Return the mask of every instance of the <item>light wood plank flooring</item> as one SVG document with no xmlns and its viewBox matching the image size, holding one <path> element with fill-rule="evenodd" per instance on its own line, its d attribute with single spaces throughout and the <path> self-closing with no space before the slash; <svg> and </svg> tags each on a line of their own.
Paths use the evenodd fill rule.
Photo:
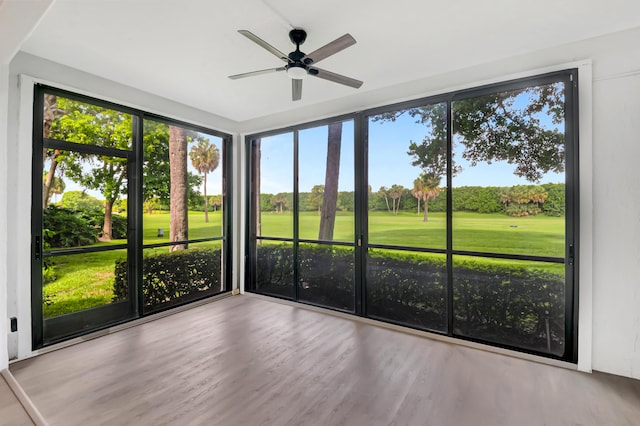
<svg viewBox="0 0 640 426">
<path fill-rule="evenodd" d="M 50 425 L 450 425 L 640 425 L 640 381 L 598 373 L 587 374 L 425 338 L 248 295 L 228 298 L 11 365 L 11 371 Z"/>
<path fill-rule="evenodd" d="M 5 425 L 19 426 L 26 425 L 33 426 L 34 423 L 13 391 L 3 376 L 6 370 L 0 374 L 0 424 Z"/>
</svg>

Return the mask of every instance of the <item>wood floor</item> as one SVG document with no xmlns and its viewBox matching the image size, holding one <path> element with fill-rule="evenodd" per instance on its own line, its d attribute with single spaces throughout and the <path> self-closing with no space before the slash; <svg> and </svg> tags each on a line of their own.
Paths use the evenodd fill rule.
<svg viewBox="0 0 640 426">
<path fill-rule="evenodd" d="M 7 425 L 18 426 L 27 425 L 32 426 L 35 424 L 7 382 L 4 376 L 5 370 L 0 375 L 0 425 Z"/>
<path fill-rule="evenodd" d="M 231 297 L 11 365 L 10 370 L 50 425 L 500 425 L 640 425 L 640 381 L 598 373 L 587 374 L 425 338 L 247 295 Z"/>
</svg>

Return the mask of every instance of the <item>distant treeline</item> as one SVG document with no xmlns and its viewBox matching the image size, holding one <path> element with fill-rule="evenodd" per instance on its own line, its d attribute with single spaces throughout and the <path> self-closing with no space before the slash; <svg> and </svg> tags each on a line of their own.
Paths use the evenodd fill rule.
<svg viewBox="0 0 640 426">
<path fill-rule="evenodd" d="M 513 216 L 528 216 L 542 213 L 549 216 L 564 216 L 565 196 L 565 183 L 550 183 L 540 185 L 519 185 L 508 187 L 494 187 L 472 186 L 456 187 L 452 189 L 452 205 L 453 211 L 464 211 L 482 213 L 503 213 Z M 292 211 L 293 201 L 293 193 L 280 193 L 278 194 L 260 194 L 261 206 L 261 211 L 266 212 Z M 379 190 L 369 193 L 369 211 L 388 211 L 393 214 L 391 195 L 383 190 Z M 322 201 L 322 194 L 317 192 L 300 192 L 299 197 L 300 211 L 318 211 Z M 411 212 L 418 212 L 418 199 L 413 196 L 410 188 L 402 188 L 401 195 L 396 201 L 399 205 L 398 211 Z M 354 191 L 339 191 L 337 206 L 338 211 L 354 211 Z M 428 212 L 446 212 L 446 190 L 443 189 L 434 199 L 428 202 Z M 424 210 L 424 202 L 420 201 L 420 211 Z"/>
</svg>

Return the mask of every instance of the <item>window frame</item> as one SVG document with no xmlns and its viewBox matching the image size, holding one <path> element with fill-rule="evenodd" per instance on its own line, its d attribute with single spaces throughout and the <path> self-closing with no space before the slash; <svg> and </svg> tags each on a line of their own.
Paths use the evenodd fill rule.
<svg viewBox="0 0 640 426">
<path fill-rule="evenodd" d="M 33 118 L 31 143 L 33 147 L 31 162 L 32 171 L 31 220 L 31 328 L 31 345 L 34 350 L 118 324 L 130 321 L 210 297 L 207 295 L 148 312 L 143 310 L 142 266 L 144 249 L 182 243 L 143 244 L 142 172 L 143 168 L 143 123 L 145 118 L 185 128 L 221 138 L 222 142 L 220 165 L 222 169 L 224 209 L 223 213 L 222 236 L 209 238 L 188 240 L 189 243 L 222 240 L 222 254 L 224 261 L 222 266 L 224 291 L 216 294 L 232 291 L 233 253 L 232 210 L 233 172 L 233 136 L 227 133 L 109 101 L 41 83 L 33 83 Z M 127 159 L 129 164 L 127 202 L 127 217 L 129 229 L 128 243 L 104 247 L 86 247 L 50 250 L 46 253 L 40 249 L 43 216 L 42 201 L 42 187 L 43 147 L 71 150 L 88 154 L 107 155 Z M 129 296 L 127 301 L 113 303 L 94 308 L 78 311 L 78 315 L 85 315 L 90 326 L 81 330 L 74 329 L 74 314 L 53 317 L 56 326 L 60 326 L 62 334 L 48 339 L 45 335 L 45 322 L 43 307 L 42 259 L 47 257 L 108 251 L 127 249 Z M 132 115 L 132 148 L 128 150 L 44 138 L 43 133 L 44 94 L 49 94 Z M 105 315 L 105 311 L 114 311 L 115 315 Z"/>
<path fill-rule="evenodd" d="M 578 68 L 570 68 L 561 70 L 462 89 L 385 105 L 353 113 L 268 131 L 245 135 L 246 169 L 246 199 L 245 248 L 248 260 L 245 265 L 246 289 L 250 292 L 255 292 L 255 225 L 252 218 L 253 205 L 252 188 L 253 180 L 252 141 L 264 137 L 302 130 L 307 128 L 347 119 L 354 119 L 355 176 L 356 304 L 355 315 L 368 317 L 365 297 L 366 291 L 366 255 L 369 248 L 385 248 L 443 254 L 447 255 L 447 333 L 439 333 L 455 338 L 576 363 L 578 359 L 579 241 L 580 222 L 579 213 L 579 153 Z M 565 253 L 563 258 L 548 256 L 515 255 L 500 253 L 488 253 L 453 249 L 452 198 L 452 175 L 451 166 L 453 139 L 452 106 L 453 101 L 504 91 L 547 84 L 563 81 L 565 92 L 565 122 L 564 127 L 565 149 Z M 368 118 L 379 114 L 443 102 L 447 103 L 447 163 L 446 186 L 447 199 L 446 220 L 446 249 L 393 246 L 368 243 L 368 195 L 366 190 L 368 182 Z M 559 263 L 565 264 L 565 353 L 561 356 L 453 334 L 453 255 Z"/>
</svg>

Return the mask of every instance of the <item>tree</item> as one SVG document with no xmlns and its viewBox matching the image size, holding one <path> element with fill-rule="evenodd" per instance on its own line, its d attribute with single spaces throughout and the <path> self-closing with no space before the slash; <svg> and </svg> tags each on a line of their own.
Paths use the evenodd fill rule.
<svg viewBox="0 0 640 426">
<path fill-rule="evenodd" d="M 170 242 L 183 241 L 188 240 L 188 212 L 187 208 L 188 196 L 187 153 L 187 133 L 184 128 L 176 126 L 169 126 L 169 151 L 170 173 Z M 180 244 L 170 246 L 170 251 L 184 250 L 188 248 L 187 244 Z"/>
<path fill-rule="evenodd" d="M 45 203 L 45 208 L 49 204 L 51 200 L 50 200 L 53 195 L 58 195 L 63 194 L 66 187 L 64 180 L 60 177 L 54 175 L 52 179 L 49 178 L 49 174 L 45 172 L 42 179 L 46 182 L 49 179 L 48 191 L 47 189 L 49 199 Z"/>
<path fill-rule="evenodd" d="M 170 131 L 168 125 L 152 120 L 144 120 L 144 142 L 143 147 L 144 151 L 143 164 L 143 197 L 145 208 L 150 215 L 154 209 L 170 204 L 170 191 L 171 193 L 169 146 Z M 195 190 L 201 185 L 201 178 L 188 171 L 187 176 L 189 203 L 201 204 L 202 196 Z M 187 143 L 191 140 L 196 133 L 186 131 Z"/>
<path fill-rule="evenodd" d="M 388 196 L 392 199 L 392 205 L 393 215 L 397 215 L 400 205 L 401 198 L 404 192 L 405 188 L 401 185 L 393 184 L 387 192 Z"/>
<path fill-rule="evenodd" d="M 209 197 L 209 203 L 213 208 L 214 212 L 218 210 L 222 205 L 222 195 L 216 195 Z"/>
<path fill-rule="evenodd" d="M 535 215 L 542 212 L 541 205 L 547 200 L 548 194 L 544 187 L 536 185 L 516 185 L 511 187 L 502 189 L 500 193 L 500 200 L 505 206 L 505 214 L 512 216 L 524 216 Z"/>
<path fill-rule="evenodd" d="M 252 200 L 253 207 L 252 210 L 252 218 L 255 225 L 255 231 L 257 236 L 261 236 L 261 213 L 266 202 L 265 194 L 261 194 L 260 183 L 260 174 L 261 166 L 260 168 L 261 154 L 261 139 L 257 139 L 253 140 L 251 152 L 251 188 L 253 189 Z M 261 240 L 257 239 L 257 244 L 260 244 Z"/>
<path fill-rule="evenodd" d="M 416 178 L 413 183 L 413 187 L 411 191 L 412 196 L 417 199 L 418 203 L 417 204 L 417 213 L 420 214 L 420 203 L 421 199 L 422 199 L 424 186 L 421 179 L 420 178 Z"/>
<path fill-rule="evenodd" d="M 442 189 L 439 187 L 440 179 L 434 176 L 427 173 L 422 173 L 419 178 L 421 182 L 422 188 L 422 199 L 424 203 L 423 208 L 424 212 L 423 221 L 428 223 L 428 217 L 429 207 L 428 202 L 434 199 L 438 196 Z"/>
<path fill-rule="evenodd" d="M 207 174 L 213 172 L 218 167 L 220 158 L 220 152 L 216 145 L 211 143 L 209 140 L 203 137 L 199 137 L 197 145 L 192 147 L 189 153 L 190 158 L 193 166 L 197 171 L 203 175 L 204 208 L 205 218 L 205 222 L 208 222 L 207 182 Z"/>
<path fill-rule="evenodd" d="M 311 190 L 311 191 L 306 198 L 307 210 L 317 210 L 319 216 L 321 216 L 321 211 L 323 203 L 324 191 L 324 185 L 314 185 Z"/>
<path fill-rule="evenodd" d="M 462 156 L 474 166 L 479 162 L 503 161 L 516 165 L 514 174 L 531 182 L 539 182 L 545 173 L 553 171 L 559 173 L 564 172 L 564 132 L 541 124 L 541 116 L 545 115 L 550 118 L 552 124 L 561 124 L 564 120 L 564 86 L 562 82 L 546 85 L 538 86 L 480 96 L 459 101 L 453 102 L 453 123 L 455 131 L 464 149 Z"/>
<path fill-rule="evenodd" d="M 103 207 L 104 207 L 103 202 L 83 191 L 73 190 L 75 191 L 68 191 L 64 193 L 60 202 L 60 207 L 76 211 L 102 211 Z"/>
<path fill-rule="evenodd" d="M 341 144 L 342 126 L 342 122 L 329 124 L 328 129 L 326 166 L 324 192 L 323 196 L 318 240 L 332 241 L 333 237 L 337 207 L 338 195 L 339 173 Z"/>
<path fill-rule="evenodd" d="M 545 115 L 556 125 L 564 122 L 564 89 L 563 82 L 500 92 L 454 101 L 452 105 L 452 122 L 455 142 L 462 145 L 462 157 L 474 166 L 481 162 L 505 162 L 516 165 L 514 174 L 531 182 L 538 182 L 546 172 L 564 172 L 564 135 L 562 131 L 541 124 L 541 117 Z M 382 114 L 373 118 L 373 121 L 394 121 L 404 114 L 408 114 L 426 127 L 426 135 L 420 143 L 410 141 L 408 154 L 413 158 L 412 165 L 417 166 L 428 176 L 433 192 L 439 192 L 440 181 L 447 173 L 447 103 L 441 103 Z M 456 165 L 452 155 L 451 173 L 454 177 L 461 169 Z"/>
<path fill-rule="evenodd" d="M 287 199 L 284 193 L 279 193 L 271 197 L 271 203 L 274 207 L 275 205 L 276 212 L 281 213 L 283 213 L 285 205 L 286 207 L 287 205 Z"/>
<path fill-rule="evenodd" d="M 387 209 L 390 214 L 391 212 L 391 210 L 388 199 L 388 190 L 385 186 L 381 186 L 379 190 L 378 191 L 378 195 L 382 197 L 384 197 Z"/>
<path fill-rule="evenodd" d="M 57 96 L 45 93 L 44 100 L 43 123 L 43 138 L 46 139 L 50 137 L 51 132 L 51 128 L 55 120 L 63 116 L 67 112 L 58 107 Z M 43 194 L 42 196 L 43 208 L 46 208 L 50 200 L 53 182 L 58 163 L 58 155 L 60 154 L 60 150 L 52 150 L 45 148 L 43 150 L 43 158 L 46 164 L 47 158 L 50 162 L 48 171 L 45 175 L 43 185 Z"/>
<path fill-rule="evenodd" d="M 130 149 L 132 133 L 132 119 L 130 115 L 113 110 L 64 98 L 57 98 L 57 108 L 66 112 L 51 123 L 50 134 L 52 138 L 80 143 L 124 150 Z M 52 154 L 51 159 L 52 163 L 64 164 L 65 176 L 87 189 L 100 192 L 104 198 L 104 219 L 101 240 L 108 241 L 112 239 L 112 213 L 113 205 L 120 196 L 126 193 L 127 165 L 127 159 L 100 155 L 87 154 L 75 151 L 65 151 Z"/>
</svg>

